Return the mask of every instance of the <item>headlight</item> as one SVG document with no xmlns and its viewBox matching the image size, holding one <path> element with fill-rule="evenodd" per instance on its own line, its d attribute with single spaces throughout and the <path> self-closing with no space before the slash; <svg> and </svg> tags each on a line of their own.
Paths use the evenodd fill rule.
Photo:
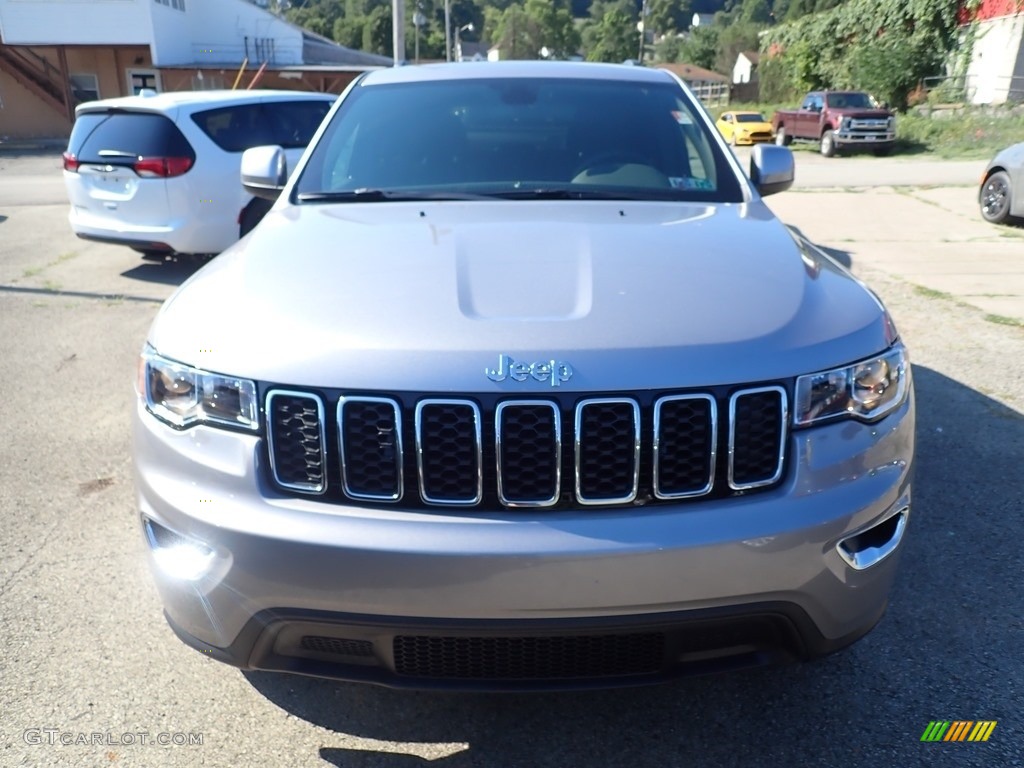
<svg viewBox="0 0 1024 768">
<path fill-rule="evenodd" d="M 798 377 L 796 387 L 796 401 L 794 411 L 794 426 L 806 426 L 826 420 L 845 416 L 868 421 L 879 419 L 900 405 L 906 395 L 908 376 L 906 353 L 902 345 L 898 345 L 882 355 L 850 366 Z"/>
<path fill-rule="evenodd" d="M 893 131 L 895 128 L 895 118 L 894 116 L 890 116 L 887 122 L 889 131 Z"/>
<path fill-rule="evenodd" d="M 211 373 L 163 358 L 148 346 L 140 358 L 139 388 L 148 410 L 154 415 L 175 427 L 184 428 L 202 423 L 223 424 L 254 430 L 258 428 L 258 411 L 255 385 L 252 381 Z"/>
<path fill-rule="evenodd" d="M 845 117 L 841 119 L 840 125 L 840 129 L 844 131 L 849 130 L 851 123 L 851 117 Z"/>
</svg>

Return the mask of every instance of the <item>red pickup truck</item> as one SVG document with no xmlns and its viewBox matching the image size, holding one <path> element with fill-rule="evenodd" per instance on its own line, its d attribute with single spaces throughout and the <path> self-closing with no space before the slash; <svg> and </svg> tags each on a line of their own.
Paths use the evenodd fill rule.
<svg viewBox="0 0 1024 768">
<path fill-rule="evenodd" d="M 878 156 L 889 154 L 895 142 L 895 116 L 888 110 L 880 107 L 867 93 L 848 91 L 815 91 L 808 93 L 799 110 L 779 110 L 773 115 L 772 122 L 777 144 L 785 147 L 795 140 L 819 142 L 822 156 L 831 157 L 844 148 L 869 148 Z"/>
</svg>

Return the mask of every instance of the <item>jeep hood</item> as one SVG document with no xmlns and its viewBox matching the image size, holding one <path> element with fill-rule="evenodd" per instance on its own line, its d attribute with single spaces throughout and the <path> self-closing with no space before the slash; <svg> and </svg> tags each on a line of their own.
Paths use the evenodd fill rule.
<svg viewBox="0 0 1024 768">
<path fill-rule="evenodd" d="M 372 390 L 435 392 L 548 392 L 551 381 L 491 382 L 483 373 L 505 355 L 526 363 L 554 361 L 571 364 L 575 374 L 562 387 L 584 391 L 693 387 L 779 379 L 849 363 L 884 350 L 894 339 L 886 314 L 873 295 L 842 268 L 813 249 L 801 247 L 762 202 L 713 206 L 654 202 L 562 201 L 475 201 L 469 202 L 308 204 L 275 208 L 252 234 L 194 275 L 164 306 L 151 330 L 150 342 L 162 355 L 213 371 L 280 384 Z"/>
</svg>

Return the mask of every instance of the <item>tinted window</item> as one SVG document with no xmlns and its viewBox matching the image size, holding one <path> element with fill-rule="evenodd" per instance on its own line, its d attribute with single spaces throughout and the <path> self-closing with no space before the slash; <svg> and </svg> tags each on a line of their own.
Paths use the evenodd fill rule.
<svg viewBox="0 0 1024 768">
<path fill-rule="evenodd" d="M 701 117 L 676 85 L 578 79 L 514 79 L 457 80 L 365 86 L 351 92 L 314 150 L 297 188 L 300 193 L 373 189 L 414 189 L 433 187 L 481 193 L 567 185 L 609 189 L 636 188 L 666 199 L 741 200 L 739 183 L 714 144 Z"/>
<path fill-rule="evenodd" d="M 192 118 L 202 131 L 222 149 L 229 152 L 241 152 L 251 147 L 276 144 L 286 148 L 304 148 L 308 143 L 331 107 L 331 101 L 312 101 L 276 102 L 217 108 L 195 113 Z"/>
<path fill-rule="evenodd" d="M 829 107 L 837 108 L 872 109 L 875 105 L 867 94 L 861 93 L 836 93 L 827 95 L 827 102 Z"/>
<path fill-rule="evenodd" d="M 743 122 L 754 123 L 761 122 L 759 123 L 767 122 L 765 118 L 762 114 L 755 114 L 751 113 L 743 114 L 742 113 L 737 115 L 737 122 Z"/>
<path fill-rule="evenodd" d="M 188 157 L 194 160 L 195 155 L 187 140 L 171 120 L 161 115 L 148 113 L 116 112 L 84 113 L 75 122 L 69 142 L 69 152 L 84 162 L 103 162 L 113 164 L 125 161 L 132 162 L 139 157 Z"/>
</svg>

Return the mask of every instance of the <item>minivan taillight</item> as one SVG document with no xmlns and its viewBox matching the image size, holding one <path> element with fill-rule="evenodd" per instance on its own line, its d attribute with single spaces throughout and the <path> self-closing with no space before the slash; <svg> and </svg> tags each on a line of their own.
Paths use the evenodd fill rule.
<svg viewBox="0 0 1024 768">
<path fill-rule="evenodd" d="M 157 177 L 168 178 L 179 176 L 187 172 L 193 165 L 193 159 L 188 157 L 139 157 L 132 167 L 139 176 L 153 178 Z"/>
<path fill-rule="evenodd" d="M 63 154 L 63 168 L 68 171 L 77 172 L 80 164 L 76 156 L 69 152 L 65 151 Z"/>
</svg>

